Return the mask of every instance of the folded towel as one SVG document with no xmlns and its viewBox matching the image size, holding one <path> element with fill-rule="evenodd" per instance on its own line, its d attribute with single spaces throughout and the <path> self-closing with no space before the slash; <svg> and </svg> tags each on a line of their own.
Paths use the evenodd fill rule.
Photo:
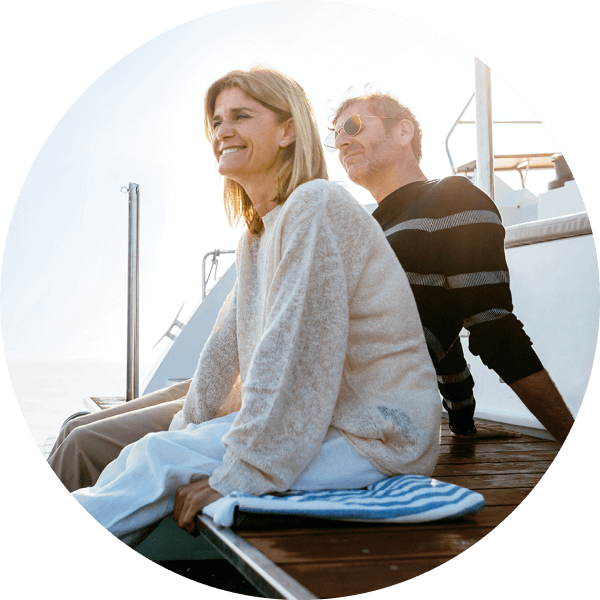
<svg viewBox="0 0 600 600">
<path fill-rule="evenodd" d="M 279 514 L 353 521 L 396 523 L 418 523 L 453 518 L 477 512 L 484 507 L 485 501 L 482 495 L 462 487 L 417 475 L 403 475 L 376 482 L 365 489 L 288 492 L 283 496 L 266 495 L 259 497 L 235 492 L 205 507 L 202 513 L 211 517 L 216 524 L 229 527 L 233 525 L 235 508 L 245 512 Z"/>
</svg>

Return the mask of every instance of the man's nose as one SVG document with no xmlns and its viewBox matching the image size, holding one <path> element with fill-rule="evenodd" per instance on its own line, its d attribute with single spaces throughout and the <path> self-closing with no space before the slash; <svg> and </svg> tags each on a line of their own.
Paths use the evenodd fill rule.
<svg viewBox="0 0 600 600">
<path fill-rule="evenodd" d="M 340 150 L 351 143 L 351 137 L 345 132 L 343 127 L 338 134 L 335 140 L 335 147 Z"/>
</svg>

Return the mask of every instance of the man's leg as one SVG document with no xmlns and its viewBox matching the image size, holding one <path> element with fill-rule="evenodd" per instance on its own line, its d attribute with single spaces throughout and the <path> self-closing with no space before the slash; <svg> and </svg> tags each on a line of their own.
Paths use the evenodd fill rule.
<svg viewBox="0 0 600 600">
<path fill-rule="evenodd" d="M 181 410 L 190 382 L 184 382 L 128 402 L 123 405 L 74 419 L 63 428 L 47 461 L 69 491 L 93 485 L 104 468 L 117 457 L 123 448 L 150 432 L 166 430 L 175 414 Z"/>
<path fill-rule="evenodd" d="M 473 394 L 474 382 L 464 356 L 460 339 L 457 339 L 453 346 L 436 368 L 439 389 L 443 397 L 443 406 L 448 412 L 450 430 L 458 437 L 471 438 L 521 437 L 520 433 L 506 428 L 498 424 L 480 424 L 475 427 L 474 416 L 476 404 Z"/>
<path fill-rule="evenodd" d="M 474 382 L 463 354 L 460 338 L 457 339 L 448 352 L 439 363 L 435 365 L 439 389 L 443 399 L 443 406 L 448 411 L 450 428 L 453 433 L 461 435 L 472 435 L 476 430 L 474 421 L 475 401 L 473 394 Z"/>
</svg>

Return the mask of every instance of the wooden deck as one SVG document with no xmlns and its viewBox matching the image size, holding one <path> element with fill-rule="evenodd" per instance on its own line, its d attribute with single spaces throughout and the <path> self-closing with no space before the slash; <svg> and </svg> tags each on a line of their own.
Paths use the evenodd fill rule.
<svg viewBox="0 0 600 600">
<path fill-rule="evenodd" d="M 365 593 L 397 584 L 429 571 L 456 556 L 484 537 L 518 506 L 544 474 L 561 447 L 556 442 L 529 436 L 471 441 L 452 437 L 445 422 L 442 428 L 441 451 L 434 477 L 481 493 L 487 502 L 485 508 L 477 514 L 451 521 L 414 525 L 355 524 L 307 519 L 274 519 L 241 514 L 233 530 L 215 526 L 209 518 L 200 516 L 197 527 L 249 581 L 268 597 L 311 598 L 330 598 Z"/>
</svg>

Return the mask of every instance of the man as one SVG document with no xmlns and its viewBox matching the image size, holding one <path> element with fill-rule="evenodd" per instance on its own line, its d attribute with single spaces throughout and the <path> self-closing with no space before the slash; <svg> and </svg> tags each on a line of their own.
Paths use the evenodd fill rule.
<svg viewBox="0 0 600 600">
<path fill-rule="evenodd" d="M 463 326 L 470 332 L 469 348 L 487 366 L 497 372 L 555 439 L 563 443 L 574 420 L 556 387 L 534 351 L 522 323 L 514 316 L 504 249 L 504 231 L 498 210 L 491 199 L 463 176 L 428 181 L 420 168 L 421 150 L 421 129 L 413 113 L 389 94 L 369 94 L 344 100 L 333 116 L 334 130 L 325 144 L 339 151 L 339 158 L 350 179 L 368 190 L 379 204 L 372 215 L 380 224 L 406 272 L 416 300 L 429 350 L 437 372 L 439 389 L 449 416 L 450 429 L 456 435 L 464 437 L 491 437 L 517 434 L 496 426 L 474 424 L 475 400 L 473 396 L 474 383 L 463 354 L 459 334 Z"/>
</svg>

